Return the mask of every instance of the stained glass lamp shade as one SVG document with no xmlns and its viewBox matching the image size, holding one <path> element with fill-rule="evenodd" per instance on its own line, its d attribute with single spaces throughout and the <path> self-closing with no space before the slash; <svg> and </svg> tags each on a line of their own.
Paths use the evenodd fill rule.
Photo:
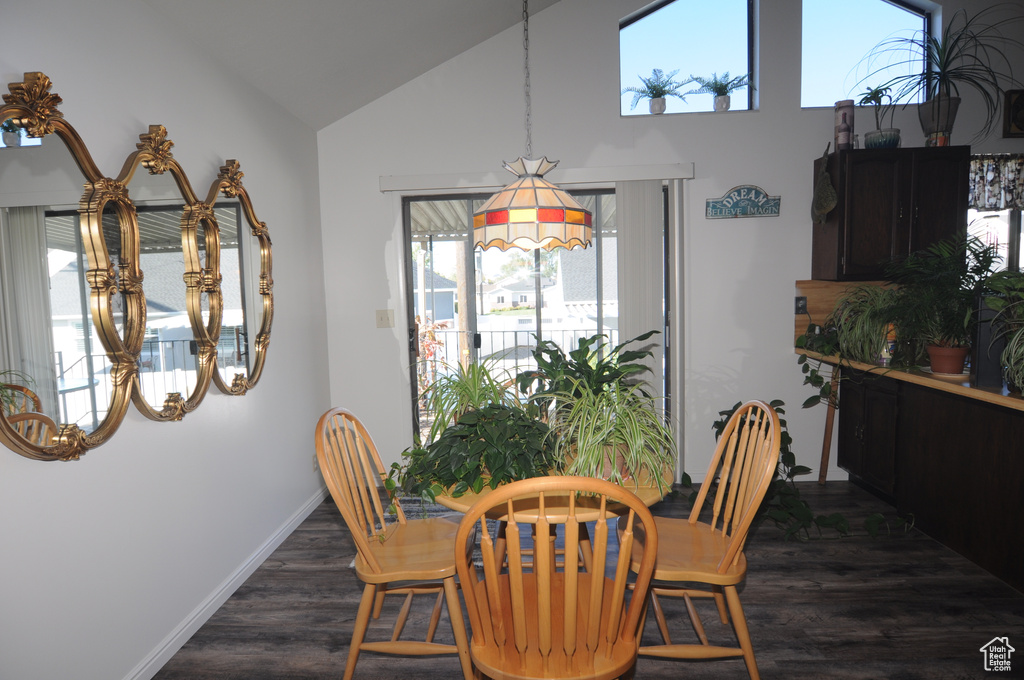
<svg viewBox="0 0 1024 680">
<path fill-rule="evenodd" d="M 541 248 L 549 250 L 559 247 L 571 248 L 575 246 L 587 247 L 591 242 L 592 214 L 566 192 L 544 179 L 543 175 L 558 164 L 545 158 L 538 160 L 521 158 L 511 163 L 503 163 L 506 168 L 519 178 L 491 197 L 474 215 L 474 245 L 505 251 L 512 247 L 530 250 Z"/>
</svg>

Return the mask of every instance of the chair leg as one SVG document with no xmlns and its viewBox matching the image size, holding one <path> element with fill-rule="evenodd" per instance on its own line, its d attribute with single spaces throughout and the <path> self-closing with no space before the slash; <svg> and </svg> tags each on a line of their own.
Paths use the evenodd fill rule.
<svg viewBox="0 0 1024 680">
<path fill-rule="evenodd" d="M 362 643 L 364 639 L 377 589 L 373 584 L 366 584 L 363 593 L 357 612 L 347 660 L 343 680 L 351 680 L 353 676 Z"/>
<path fill-rule="evenodd" d="M 381 613 L 386 592 L 386 587 L 381 586 L 377 591 L 372 614 L 373 619 L 378 619 Z"/>
<path fill-rule="evenodd" d="M 475 676 L 470 656 L 469 645 L 458 590 L 453 577 L 443 579 L 443 585 L 448 607 L 450 620 L 452 627 L 457 649 L 465 680 L 473 680 Z"/>
<path fill-rule="evenodd" d="M 722 586 L 712 586 L 713 595 L 720 617 L 720 619 L 723 624 L 728 624 L 729 622 L 728 614 L 725 600 L 723 596 Z"/>
<path fill-rule="evenodd" d="M 760 680 L 746 619 L 739 599 L 738 592 L 735 586 L 726 586 L 724 589 L 737 638 L 743 653 L 743 657 L 751 680 Z"/>
</svg>

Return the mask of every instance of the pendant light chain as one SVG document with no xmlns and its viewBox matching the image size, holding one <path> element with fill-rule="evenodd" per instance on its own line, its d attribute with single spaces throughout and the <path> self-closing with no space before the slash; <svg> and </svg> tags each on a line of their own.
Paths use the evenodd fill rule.
<svg viewBox="0 0 1024 680">
<path fill-rule="evenodd" d="M 526 149 L 525 158 L 532 158 L 531 107 L 530 79 L 529 58 L 529 17 L 528 6 L 529 0 L 524 0 L 523 5 L 523 36 L 524 58 L 524 87 L 525 109 Z"/>
</svg>

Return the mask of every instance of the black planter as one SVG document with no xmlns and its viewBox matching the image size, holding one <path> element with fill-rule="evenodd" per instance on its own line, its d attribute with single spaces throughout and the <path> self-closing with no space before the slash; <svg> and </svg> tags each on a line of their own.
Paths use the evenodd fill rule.
<svg viewBox="0 0 1024 680">
<path fill-rule="evenodd" d="M 976 304 L 976 309 L 978 321 L 976 333 L 972 347 L 971 359 L 970 380 L 972 386 L 978 387 L 1001 388 L 1003 384 L 1003 373 L 1000 358 L 1005 345 L 1005 337 L 997 335 L 998 328 L 991 322 L 997 313 L 987 306 L 986 297 L 978 296 Z"/>
</svg>

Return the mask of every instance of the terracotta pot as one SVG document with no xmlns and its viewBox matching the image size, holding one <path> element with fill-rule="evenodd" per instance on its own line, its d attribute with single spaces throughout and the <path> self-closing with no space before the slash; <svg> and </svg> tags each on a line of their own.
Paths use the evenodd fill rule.
<svg viewBox="0 0 1024 680">
<path fill-rule="evenodd" d="M 932 372 L 938 374 L 957 375 L 963 373 L 965 360 L 970 351 L 969 347 L 950 347 L 928 346 L 927 349 L 929 355 Z"/>
</svg>

